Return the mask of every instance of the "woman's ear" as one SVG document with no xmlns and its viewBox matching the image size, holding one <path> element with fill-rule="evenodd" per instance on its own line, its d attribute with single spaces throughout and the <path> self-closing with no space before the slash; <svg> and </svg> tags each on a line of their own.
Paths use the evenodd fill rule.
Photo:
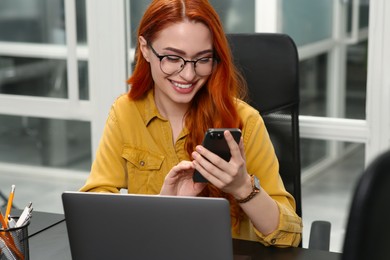
<svg viewBox="0 0 390 260">
<path fill-rule="evenodd" d="M 143 36 L 139 36 L 139 44 L 140 50 L 143 56 L 148 63 L 149 61 L 149 57 L 150 51 L 148 47 L 148 44 L 146 40 Z"/>
</svg>

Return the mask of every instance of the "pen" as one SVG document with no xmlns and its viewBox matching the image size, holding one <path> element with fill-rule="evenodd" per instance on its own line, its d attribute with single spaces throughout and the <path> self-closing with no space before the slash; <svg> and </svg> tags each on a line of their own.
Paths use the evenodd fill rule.
<svg viewBox="0 0 390 260">
<path fill-rule="evenodd" d="M 16 224 L 16 222 L 13 218 L 9 218 L 8 224 L 8 228 L 11 229 L 11 228 L 15 228 Z"/>
<path fill-rule="evenodd" d="M 20 227 L 21 226 L 31 217 L 30 214 L 33 209 L 32 208 L 32 202 L 30 202 L 24 209 L 16 224 L 16 227 Z"/>
<path fill-rule="evenodd" d="M 11 190 L 8 201 L 5 215 L 5 223 L 7 226 L 8 228 L 8 218 L 11 211 L 14 195 L 15 189 L 15 185 L 12 185 L 11 188 Z"/>
</svg>

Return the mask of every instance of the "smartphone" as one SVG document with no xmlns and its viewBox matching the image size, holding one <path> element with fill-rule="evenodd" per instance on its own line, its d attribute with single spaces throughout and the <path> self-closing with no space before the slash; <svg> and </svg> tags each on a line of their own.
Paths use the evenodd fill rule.
<svg viewBox="0 0 390 260">
<path fill-rule="evenodd" d="M 239 143 L 241 136 L 241 130 L 237 128 L 211 128 L 206 131 L 203 139 L 202 146 L 203 146 L 223 159 L 229 161 L 231 157 L 230 150 L 226 140 L 224 136 L 224 131 L 229 130 L 233 137 L 236 142 Z M 208 182 L 208 180 L 201 175 L 196 169 L 193 175 L 193 182 Z"/>
</svg>

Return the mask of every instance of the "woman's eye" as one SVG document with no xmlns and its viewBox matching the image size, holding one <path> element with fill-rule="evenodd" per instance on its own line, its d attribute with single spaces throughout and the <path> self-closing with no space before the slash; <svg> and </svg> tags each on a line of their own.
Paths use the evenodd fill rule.
<svg viewBox="0 0 390 260">
<path fill-rule="evenodd" d="M 204 57 L 206 58 L 201 58 L 197 60 L 197 63 L 204 63 L 202 64 L 207 63 L 208 63 L 212 61 L 212 58 L 208 57 Z"/>
<path fill-rule="evenodd" d="M 176 56 L 166 56 L 164 57 L 168 60 L 166 61 L 173 62 L 181 62 L 182 59 L 180 57 Z"/>
</svg>

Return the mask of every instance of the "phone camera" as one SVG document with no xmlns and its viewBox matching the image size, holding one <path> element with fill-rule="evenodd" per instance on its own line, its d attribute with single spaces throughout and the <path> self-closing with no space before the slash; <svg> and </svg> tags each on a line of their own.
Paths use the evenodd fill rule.
<svg viewBox="0 0 390 260">
<path fill-rule="evenodd" d="M 215 138 L 214 133 L 210 133 L 210 138 L 213 139 Z"/>
<path fill-rule="evenodd" d="M 221 133 L 218 133 L 217 135 L 218 139 L 222 139 L 222 137 L 223 137 Z"/>
</svg>

